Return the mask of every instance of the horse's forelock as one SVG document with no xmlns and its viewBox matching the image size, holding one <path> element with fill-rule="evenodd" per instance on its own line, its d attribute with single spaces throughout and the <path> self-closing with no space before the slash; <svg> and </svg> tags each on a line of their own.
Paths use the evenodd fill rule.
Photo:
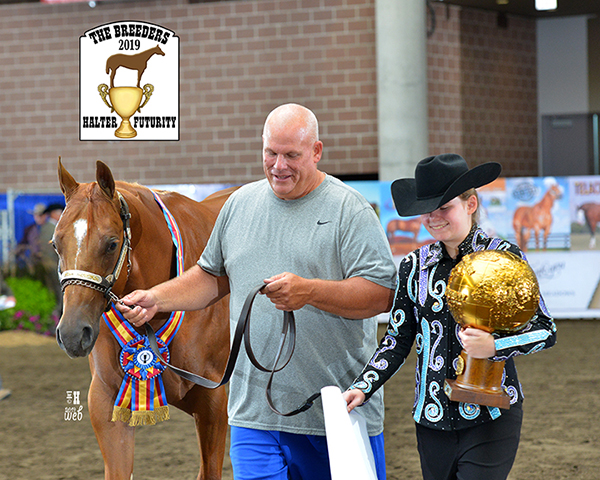
<svg viewBox="0 0 600 480">
<path fill-rule="evenodd" d="M 112 199 L 108 199 L 106 195 L 100 186 L 96 182 L 82 185 L 77 194 L 70 198 L 66 205 L 65 214 L 65 218 L 69 218 L 70 224 L 80 218 L 86 219 L 91 222 L 97 216 L 106 216 L 111 209 L 119 215 L 119 210 L 118 201 L 116 196 Z"/>
</svg>

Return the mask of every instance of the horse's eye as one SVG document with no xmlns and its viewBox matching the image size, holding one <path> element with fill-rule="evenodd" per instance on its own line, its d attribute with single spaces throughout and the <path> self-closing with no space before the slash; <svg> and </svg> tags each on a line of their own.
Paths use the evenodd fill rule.
<svg viewBox="0 0 600 480">
<path fill-rule="evenodd" d="M 107 248 L 107 253 L 112 253 L 117 250 L 118 245 L 119 244 L 115 241 L 114 241 L 110 243 Z"/>
</svg>

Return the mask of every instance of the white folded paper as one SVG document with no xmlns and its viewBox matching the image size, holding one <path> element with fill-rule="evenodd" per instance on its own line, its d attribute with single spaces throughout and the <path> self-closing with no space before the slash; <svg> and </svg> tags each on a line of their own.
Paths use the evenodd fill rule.
<svg viewBox="0 0 600 480">
<path fill-rule="evenodd" d="M 366 426 L 366 421 L 359 413 L 354 410 L 348 414 L 347 405 L 338 386 L 329 386 L 321 389 L 322 403 L 323 404 L 325 425 L 332 480 L 346 480 L 350 479 L 377 480 L 374 458 Z"/>
<path fill-rule="evenodd" d="M 15 300 L 5 295 L 1 295 L 3 296 L 0 296 L 0 310 L 4 310 L 6 309 L 13 308 L 16 304 Z"/>
</svg>

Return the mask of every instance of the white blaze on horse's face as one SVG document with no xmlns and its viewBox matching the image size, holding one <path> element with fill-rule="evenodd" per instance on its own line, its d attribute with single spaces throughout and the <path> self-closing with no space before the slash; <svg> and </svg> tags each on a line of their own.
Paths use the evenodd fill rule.
<svg viewBox="0 0 600 480">
<path fill-rule="evenodd" d="M 83 219 L 78 219 L 74 224 L 74 231 L 75 237 L 77 241 L 77 247 L 78 245 L 77 252 L 75 258 L 75 264 L 74 268 L 77 268 L 77 259 L 81 251 L 81 246 L 84 239 L 87 233 L 87 221 Z"/>
</svg>

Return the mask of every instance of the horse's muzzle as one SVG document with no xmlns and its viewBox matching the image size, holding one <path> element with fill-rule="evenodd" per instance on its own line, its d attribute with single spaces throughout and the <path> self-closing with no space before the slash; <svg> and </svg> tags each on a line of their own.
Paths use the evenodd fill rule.
<svg viewBox="0 0 600 480">
<path fill-rule="evenodd" d="M 91 326 L 87 325 L 79 329 L 64 329 L 59 325 L 56 331 L 56 337 L 58 345 L 72 358 L 79 357 L 83 357 L 89 355 L 95 343 L 97 336 L 97 332 L 95 332 Z"/>
</svg>

